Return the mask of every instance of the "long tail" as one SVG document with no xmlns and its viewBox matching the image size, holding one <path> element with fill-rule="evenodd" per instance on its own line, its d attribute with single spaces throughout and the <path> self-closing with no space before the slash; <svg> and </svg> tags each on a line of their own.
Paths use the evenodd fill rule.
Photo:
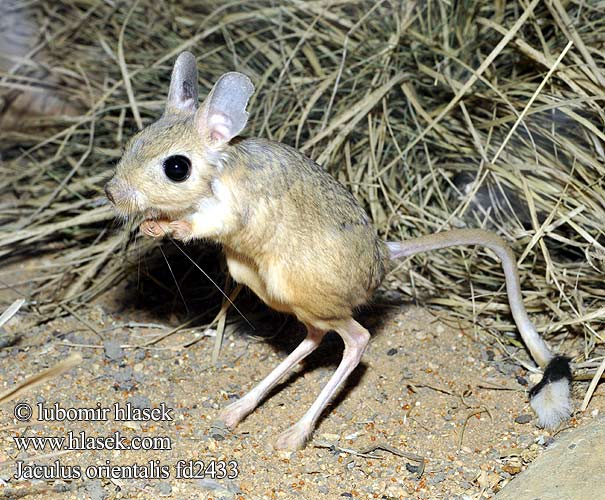
<svg viewBox="0 0 605 500">
<path fill-rule="evenodd" d="M 515 257 L 511 249 L 502 238 L 491 232 L 475 229 L 462 229 L 442 232 L 399 242 L 387 242 L 392 260 L 420 253 L 456 246 L 481 245 L 493 250 L 501 261 L 505 276 L 508 299 L 513 317 L 523 340 L 535 361 L 545 370 L 541 382 L 530 390 L 530 402 L 539 419 L 540 426 L 554 428 L 561 422 L 568 419 L 571 413 L 570 387 L 572 375 L 568 357 L 554 356 L 531 322 L 524 307 Z"/>
</svg>

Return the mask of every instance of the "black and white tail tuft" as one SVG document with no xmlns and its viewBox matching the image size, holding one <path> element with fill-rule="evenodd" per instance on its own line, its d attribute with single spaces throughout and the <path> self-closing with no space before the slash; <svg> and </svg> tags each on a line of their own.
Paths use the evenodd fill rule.
<svg viewBox="0 0 605 500">
<path fill-rule="evenodd" d="M 496 235 L 482 230 L 468 229 L 460 229 L 437 233 L 399 242 L 387 242 L 391 258 L 396 259 L 448 247 L 464 245 L 479 245 L 489 248 L 500 258 L 505 276 L 507 293 L 512 314 L 522 338 L 536 363 L 545 370 L 542 380 L 530 390 L 530 403 L 538 417 L 540 427 L 553 428 L 569 418 L 572 412 L 571 391 L 572 376 L 569 359 L 562 356 L 553 356 L 548 346 L 540 336 L 528 316 L 524 306 L 515 256 L 506 242 Z"/>
<path fill-rule="evenodd" d="M 563 356 L 556 356 L 551 359 L 545 368 L 542 380 L 529 391 L 530 402 L 531 406 L 537 415 L 540 426 L 551 429 L 557 427 L 560 423 L 565 421 L 570 417 L 572 410 L 571 395 L 570 397 L 571 388 L 572 374 L 570 366 L 570 359 Z"/>
</svg>

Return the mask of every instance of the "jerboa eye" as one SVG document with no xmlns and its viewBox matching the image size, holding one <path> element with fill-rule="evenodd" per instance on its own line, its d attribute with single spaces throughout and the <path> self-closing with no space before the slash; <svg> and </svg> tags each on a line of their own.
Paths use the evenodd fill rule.
<svg viewBox="0 0 605 500">
<path fill-rule="evenodd" d="M 183 182 L 190 176 L 191 170 L 191 163 L 190 159 L 182 155 L 174 155 L 165 159 L 163 163 L 163 168 L 166 175 L 169 179 L 175 182 Z"/>
</svg>

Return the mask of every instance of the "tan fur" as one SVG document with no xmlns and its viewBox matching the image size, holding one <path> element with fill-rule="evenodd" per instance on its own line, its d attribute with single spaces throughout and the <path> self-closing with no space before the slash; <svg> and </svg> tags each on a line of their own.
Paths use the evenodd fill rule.
<svg viewBox="0 0 605 500">
<path fill-rule="evenodd" d="M 141 214 L 147 219 L 139 228 L 144 235 L 157 238 L 167 234 L 179 240 L 202 238 L 222 244 L 230 272 L 235 280 L 246 285 L 273 309 L 295 315 L 308 329 L 308 338 L 254 389 L 236 403 L 226 408 L 221 417 L 232 428 L 248 414 L 287 371 L 316 348 L 327 330 L 335 330 L 343 337 L 345 350 L 341 364 L 309 410 L 297 424 L 284 432 L 276 441 L 279 448 L 298 448 L 304 445 L 319 416 L 336 391 L 359 362 L 369 340 L 369 333 L 352 319 L 353 310 L 367 301 L 384 276 L 388 253 L 367 215 L 350 193 L 321 167 L 298 151 L 286 145 L 262 139 L 243 139 L 234 137 L 245 125 L 248 116 L 245 107 L 253 88 L 246 76 L 235 73 L 225 74 L 214 87 L 203 106 L 196 110 L 197 82 L 194 56 L 185 52 L 175 62 L 165 114 L 162 118 L 136 135 L 128 144 L 114 176 L 106 187 L 107 194 L 121 216 Z M 190 176 L 184 180 L 170 180 L 163 162 L 172 155 L 186 156 L 191 162 Z"/>
<path fill-rule="evenodd" d="M 227 148 L 223 161 L 225 167 L 220 178 L 226 188 L 238 202 L 237 209 L 239 218 L 236 230 L 223 236 L 220 240 L 228 251 L 243 254 L 253 263 L 256 277 L 246 284 L 256 291 L 254 281 L 262 282 L 264 289 L 261 298 L 289 306 L 301 321 L 314 324 L 349 318 L 354 308 L 366 302 L 383 277 L 385 265 L 386 252 L 365 212 L 359 206 L 350 193 L 320 167 L 295 150 L 284 145 L 259 139 L 244 139 Z"/>
<path fill-rule="evenodd" d="M 138 133 L 127 143 L 123 156 L 116 169 L 116 173 L 106 188 L 113 193 L 116 209 L 123 215 L 141 213 L 153 218 L 163 217 L 175 221 L 185 215 L 193 213 L 198 202 L 210 197 L 211 193 L 210 183 L 214 174 L 206 159 L 204 147 L 200 142 L 193 124 L 193 116 L 165 116 Z M 166 157 L 178 153 L 191 155 L 197 164 L 196 177 L 186 186 L 175 184 L 165 177 L 161 167 L 162 162 Z"/>
<path fill-rule="evenodd" d="M 231 428 L 253 410 L 288 371 L 316 348 L 327 331 L 334 330 L 343 338 L 345 348 L 342 361 L 311 407 L 300 420 L 277 439 L 278 448 L 300 448 L 310 435 L 319 416 L 343 382 L 359 362 L 369 340 L 369 333 L 352 318 L 354 309 L 366 302 L 383 278 L 388 258 L 459 245 L 482 245 L 492 249 L 502 260 L 512 312 L 524 340 L 539 364 L 549 363 L 552 354 L 531 323 L 524 308 L 514 255 L 502 239 L 482 230 L 456 230 L 385 245 L 379 238 L 367 215 L 351 194 L 321 167 L 298 151 L 286 145 L 258 138 L 243 139 L 235 137 L 245 126 L 248 116 L 245 108 L 254 88 L 246 75 L 229 72 L 220 78 L 201 107 L 197 108 L 197 74 L 193 55 L 183 52 L 175 62 L 165 115 L 135 136 L 129 143 L 113 178 L 106 187 L 107 194 L 121 215 L 143 214 L 147 220 L 141 226 L 142 233 L 155 238 L 168 234 L 179 240 L 202 238 L 222 244 L 230 272 L 235 280 L 246 285 L 272 308 L 295 315 L 307 328 L 307 338 L 250 392 L 224 409 L 221 418 Z M 173 155 L 187 156 L 192 167 L 188 178 L 172 180 L 163 167 L 164 160 Z M 554 415 L 568 415 L 570 404 L 559 390 Z"/>
<path fill-rule="evenodd" d="M 221 243 L 225 250 L 229 267 L 235 279 L 247 285 L 262 299 L 277 310 L 293 312 L 302 322 L 326 326 L 351 316 L 354 308 L 366 302 L 384 276 L 387 253 L 366 213 L 347 190 L 319 166 L 296 150 L 280 143 L 259 139 L 237 139 L 215 151 L 202 143 L 196 133 L 193 116 L 164 118 L 141 132 L 131 140 L 110 184 L 118 210 L 142 212 L 151 216 L 173 221 L 183 219 L 191 223 L 191 238 L 207 238 Z M 191 179 L 182 184 L 176 184 L 165 178 L 161 169 L 162 159 L 176 153 L 186 153 L 194 157 L 194 172 Z M 246 262 L 246 272 L 242 270 L 242 262 Z"/>
</svg>

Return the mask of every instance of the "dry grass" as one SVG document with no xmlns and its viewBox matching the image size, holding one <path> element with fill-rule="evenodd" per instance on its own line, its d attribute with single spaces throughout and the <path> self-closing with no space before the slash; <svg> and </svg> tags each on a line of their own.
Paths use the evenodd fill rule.
<svg viewBox="0 0 605 500">
<path fill-rule="evenodd" d="M 605 2 L 576 0 L 375 2 L 371 1 L 201 2 L 193 1 L 125 2 L 77 0 L 28 2 L 27 11 L 43 32 L 34 50 L 13 60 L 14 65 L 0 76 L 0 91 L 12 93 L 45 87 L 85 110 L 72 118 L 35 119 L 35 128 L 4 127 L 0 132 L 2 154 L 0 186 L 6 195 L 0 207 L 0 256 L 8 261 L 38 255 L 52 258 L 40 271 L 34 309 L 46 318 L 84 305 L 122 279 L 141 252 L 152 246 L 117 226 L 101 190 L 120 154 L 120 147 L 135 129 L 159 117 L 166 94 L 171 62 L 180 51 L 188 48 L 198 56 L 203 94 L 222 72 L 234 69 L 249 74 L 257 86 L 248 133 L 293 144 L 326 166 L 366 206 L 384 238 L 399 239 L 455 227 L 481 226 L 497 230 L 517 251 L 527 307 L 540 317 L 541 330 L 557 335 L 557 343 L 570 335 L 584 340 L 584 356 L 589 357 L 605 330 L 605 132 Z M 400 264 L 387 284 L 498 331 L 513 331 L 498 262 L 478 249 L 459 249 L 418 257 Z"/>
</svg>

